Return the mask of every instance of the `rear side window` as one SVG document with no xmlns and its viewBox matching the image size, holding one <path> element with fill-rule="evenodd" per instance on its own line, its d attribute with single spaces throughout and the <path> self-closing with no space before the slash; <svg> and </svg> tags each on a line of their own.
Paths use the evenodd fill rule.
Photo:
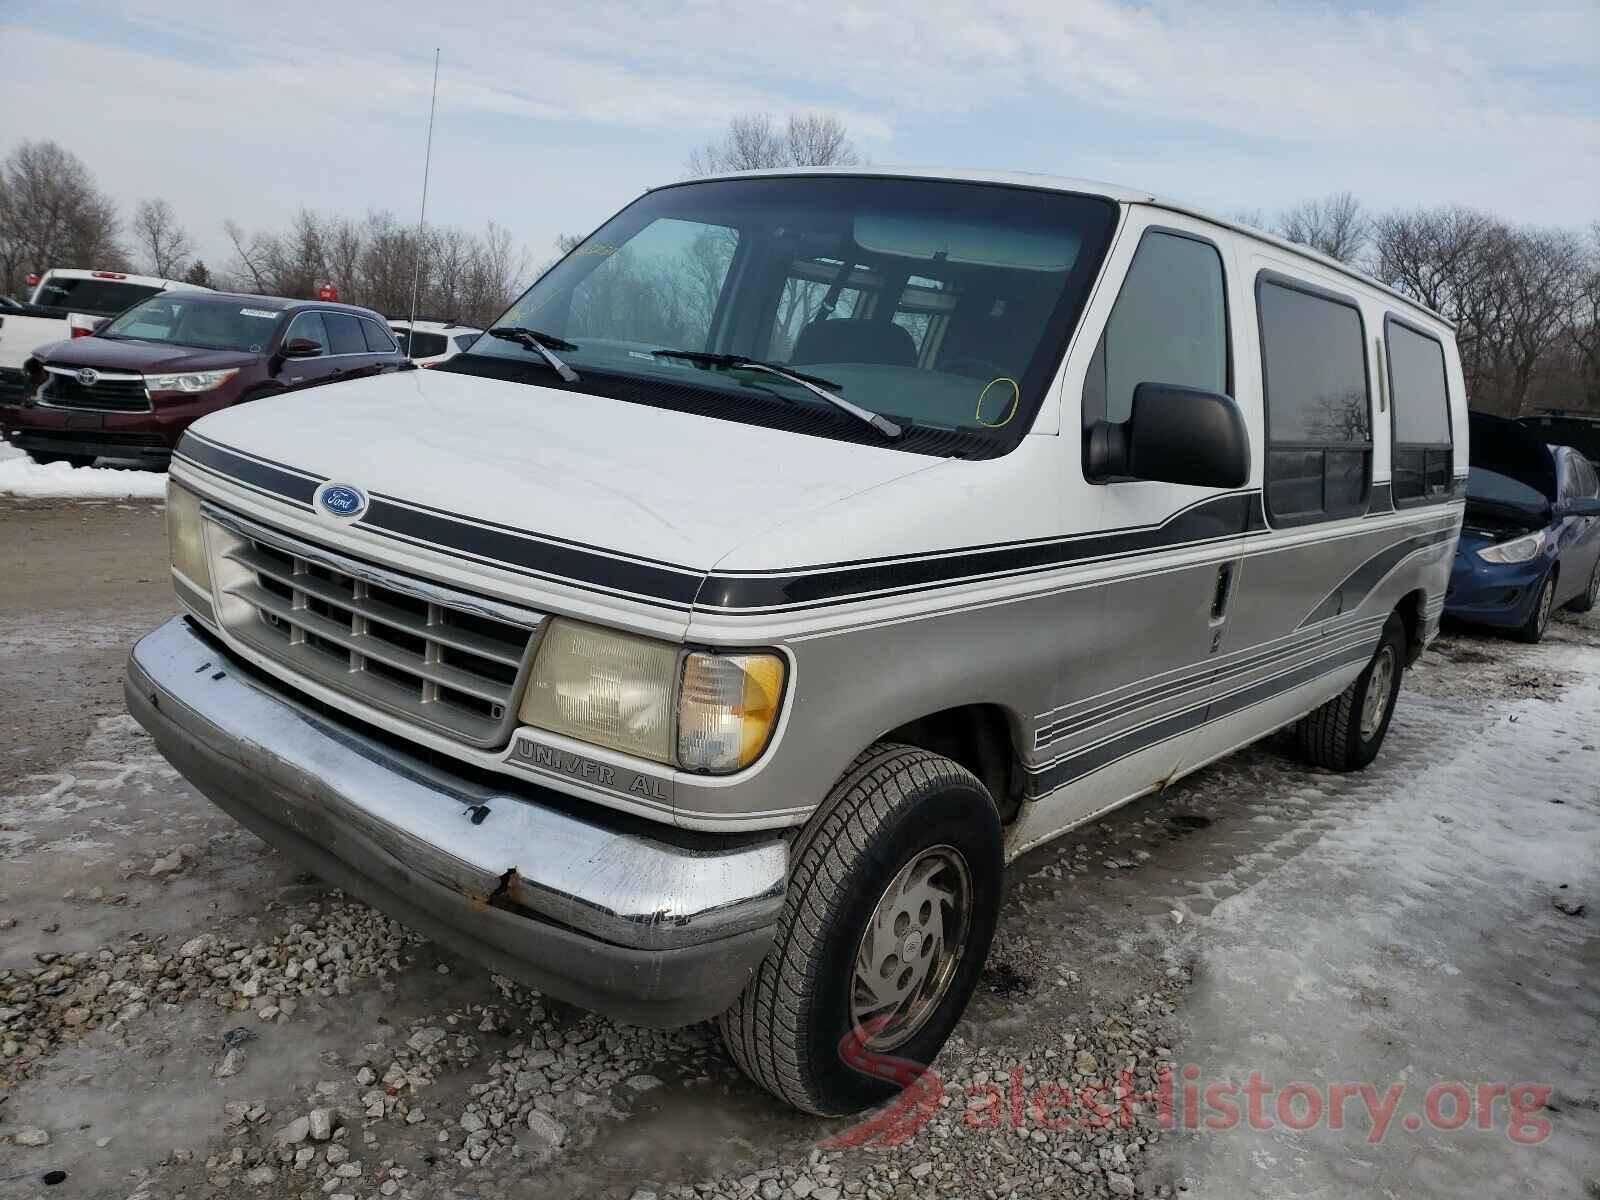
<svg viewBox="0 0 1600 1200">
<path fill-rule="evenodd" d="M 1229 390 L 1228 330 L 1222 262 L 1214 246 L 1200 239 L 1154 230 L 1144 234 L 1090 365 L 1084 388 L 1083 415 L 1085 430 L 1099 421 L 1124 422 L 1130 417 L 1134 390 L 1142 383 L 1162 383 L 1221 393 Z"/>
<path fill-rule="evenodd" d="M 364 335 L 367 350 L 376 353 L 392 353 L 395 349 L 395 344 L 393 339 L 385 328 L 374 321 L 361 319 L 361 328 Z"/>
<path fill-rule="evenodd" d="M 1257 301 L 1261 333 L 1268 436 L 1266 503 L 1268 513 L 1277 524 L 1297 524 L 1364 512 L 1371 473 L 1371 420 L 1364 328 L 1359 308 L 1352 302 L 1302 283 L 1264 274 L 1258 278 Z"/>
<path fill-rule="evenodd" d="M 360 319 L 349 314 L 325 313 L 323 317 L 330 337 L 331 353 L 339 355 L 367 353 L 366 340 L 360 328 Z"/>
<path fill-rule="evenodd" d="M 453 339 L 460 351 L 467 351 L 481 335 L 477 333 L 457 335 Z"/>
<path fill-rule="evenodd" d="M 1385 320 L 1392 427 L 1392 493 L 1396 505 L 1412 504 L 1450 496 L 1453 453 L 1444 347 L 1438 339 L 1409 327 L 1391 316 Z"/>
</svg>

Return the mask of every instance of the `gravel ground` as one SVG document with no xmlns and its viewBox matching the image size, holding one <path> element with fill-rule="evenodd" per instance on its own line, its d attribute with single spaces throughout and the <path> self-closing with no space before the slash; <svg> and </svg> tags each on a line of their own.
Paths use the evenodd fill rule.
<svg viewBox="0 0 1600 1200">
<path fill-rule="evenodd" d="M 0 560 L 31 564 L 0 583 L 8 758 L 0 758 L 0 1197 L 596 1197 L 1160 1196 L 1458 1194 L 1460 1178 L 1541 1181 L 1537 1194 L 1600 1194 L 1600 1101 L 1581 1067 L 1594 1053 L 1600 754 L 1586 732 L 1600 670 L 1600 622 L 1563 615 L 1541 648 L 1450 629 L 1410 675 L 1385 752 L 1370 771 L 1344 778 L 1304 770 L 1274 738 L 1018 860 L 983 986 L 923 1092 L 925 1124 L 893 1106 L 873 1123 L 819 1120 L 789 1112 L 738 1076 L 710 1025 L 663 1033 L 620 1025 L 510 985 L 306 876 L 191 792 L 117 706 L 125 641 L 167 612 L 158 512 L 143 505 L 0 507 Z M 1553 1136 L 1538 1148 L 1439 1134 L 1372 1149 L 1353 1133 L 1213 1135 L 1167 1127 L 1152 1099 L 1130 1100 L 1124 1122 L 1119 1086 L 1148 1097 L 1180 1062 L 1225 1074 L 1255 1062 L 1316 1076 L 1302 1056 L 1332 1044 L 1352 1078 L 1493 1078 L 1500 1067 L 1554 1080 Z M 1470 756 L 1516 744 L 1518 722 L 1530 731 L 1526 788 L 1567 823 L 1560 837 L 1495 835 L 1497 814 L 1457 779 Z M 1425 794 L 1438 836 L 1496 838 L 1506 849 L 1493 880 L 1440 868 L 1456 843 L 1430 845 L 1406 797 Z M 1418 1004 L 1385 1003 L 1379 1032 L 1371 1019 L 1408 927 L 1443 965 L 1406 977 Z M 1052 1083 L 1107 1106 L 1056 1121 L 1038 1089 Z M 1485 892 L 1535 899 L 1539 916 L 1483 908 Z M 1361 903 L 1378 896 L 1402 928 L 1382 927 L 1347 890 L 1359 878 Z M 1539 984 L 1520 1009 L 1505 1007 L 1510 975 Z M 1385 851 L 1387 830 L 1421 857 Z M 1480 1006 L 1458 1003 L 1465 978 Z"/>
</svg>

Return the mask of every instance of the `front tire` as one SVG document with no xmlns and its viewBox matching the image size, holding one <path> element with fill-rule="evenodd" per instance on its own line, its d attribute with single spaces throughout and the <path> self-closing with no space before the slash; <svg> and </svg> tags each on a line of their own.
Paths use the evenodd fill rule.
<svg viewBox="0 0 1600 1200">
<path fill-rule="evenodd" d="M 1525 622 L 1513 632 L 1517 640 L 1531 644 L 1536 644 L 1541 641 L 1547 629 L 1552 611 L 1556 585 L 1555 573 L 1553 571 L 1546 576 L 1534 606 Z"/>
<path fill-rule="evenodd" d="M 867 1053 L 924 1067 L 937 1054 L 964 1010 L 978 981 L 997 923 L 1003 878 L 1003 837 L 995 803 L 978 778 L 948 758 L 907 746 L 879 742 L 854 760 L 795 844 L 786 903 L 773 947 L 740 997 L 719 1019 L 724 1040 L 741 1071 L 777 1097 L 809 1114 L 838 1115 L 857 1112 L 895 1093 L 896 1085 L 847 1065 L 840 1050 L 848 1035 L 860 1028 Z"/>
<path fill-rule="evenodd" d="M 1363 768 L 1375 759 L 1390 725 L 1406 659 L 1407 638 L 1404 624 L 1397 612 L 1389 615 L 1378 648 L 1365 670 L 1339 695 L 1301 720 L 1297 732 L 1301 754 L 1309 763 L 1342 773 Z"/>
</svg>

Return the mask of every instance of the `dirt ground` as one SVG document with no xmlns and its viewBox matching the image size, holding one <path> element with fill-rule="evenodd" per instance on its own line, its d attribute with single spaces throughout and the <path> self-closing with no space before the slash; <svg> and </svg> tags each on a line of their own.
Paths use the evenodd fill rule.
<svg viewBox="0 0 1600 1200">
<path fill-rule="evenodd" d="M 665 1033 L 629 1028 L 519 990 L 318 884 L 217 811 L 178 779 L 121 709 L 121 668 L 128 644 L 173 612 L 160 507 L 147 504 L 0 504 L 0 1196 L 165 1197 L 737 1197 L 1040 1196 L 1284 1197 L 1521 1195 L 1600 1197 L 1600 1099 L 1594 1068 L 1600 1011 L 1600 621 L 1563 616 L 1540 648 L 1451 629 L 1409 674 L 1385 751 L 1368 771 L 1343 777 L 1303 769 L 1277 737 L 1014 863 L 998 941 L 978 996 L 943 1055 L 926 1124 L 823 1121 L 790 1113 L 738 1076 L 709 1026 Z M 1150 1098 L 1131 1103 L 1129 1119 L 1051 1121 L 1037 1089 L 1058 1081 L 1120 1110 L 1119 1084 Z M 1260 1120 L 1229 1120 L 1206 1096 L 1242 1098 L 1253 1077 L 1275 1092 Z M 1395 1101 L 1380 1124 L 1353 1098 L 1335 1124 L 1329 1088 L 1364 1086 Z M 1330 1111 L 1303 1122 L 1313 1096 Z M 1472 1110 L 1452 1129 L 1461 1094 Z M 1170 1119 L 1158 1098 L 1172 1080 Z"/>
</svg>

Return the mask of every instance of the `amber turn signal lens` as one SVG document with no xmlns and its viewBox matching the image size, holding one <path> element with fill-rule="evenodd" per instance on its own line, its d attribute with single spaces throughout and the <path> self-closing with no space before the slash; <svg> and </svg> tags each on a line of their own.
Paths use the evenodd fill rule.
<svg viewBox="0 0 1600 1200">
<path fill-rule="evenodd" d="M 742 769 L 757 760 L 769 744 L 778 719 L 785 683 L 785 659 L 772 653 L 720 654 L 697 652 L 686 655 L 679 701 L 677 749 L 678 764 L 685 769 L 722 774 Z"/>
</svg>

